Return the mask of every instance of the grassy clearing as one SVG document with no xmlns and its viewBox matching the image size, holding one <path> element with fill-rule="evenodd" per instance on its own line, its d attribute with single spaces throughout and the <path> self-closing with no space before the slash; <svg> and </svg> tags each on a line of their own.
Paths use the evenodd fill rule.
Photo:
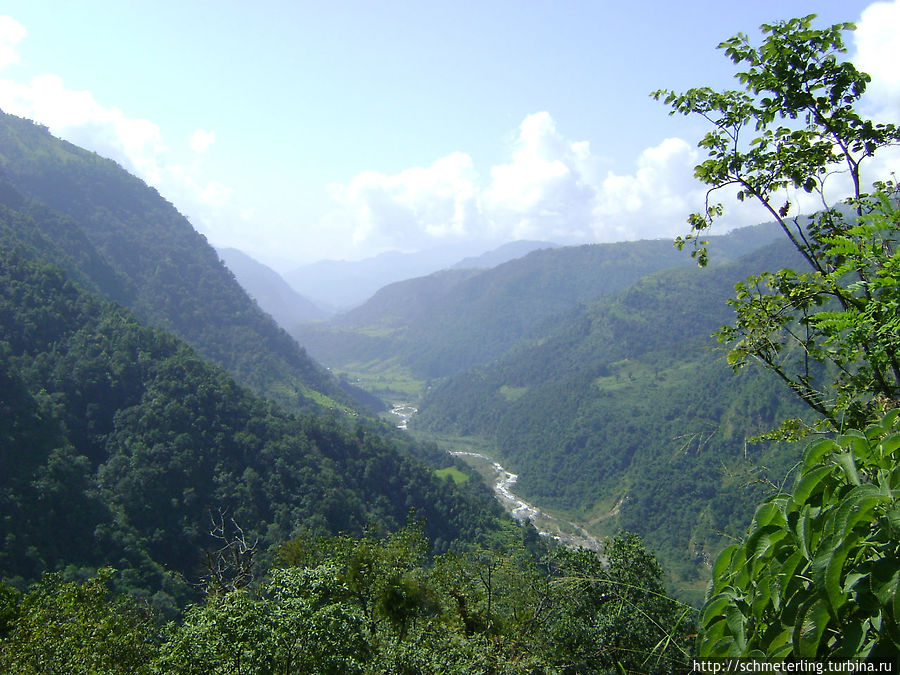
<svg viewBox="0 0 900 675">
<path fill-rule="evenodd" d="M 416 429 L 411 429 L 410 432 L 416 440 L 435 443 L 439 448 L 448 452 L 462 450 L 481 453 L 493 457 L 497 456 L 497 452 L 493 443 L 481 437 L 471 436 L 456 436 L 448 434 L 442 434 Z"/>
<path fill-rule="evenodd" d="M 421 396 L 425 386 L 425 381 L 415 378 L 406 367 L 401 366 L 392 359 L 387 361 L 376 360 L 362 363 L 349 363 L 340 369 L 341 373 L 345 374 L 350 382 L 388 402 L 407 401 L 415 404 Z"/>
<path fill-rule="evenodd" d="M 453 480 L 457 485 L 466 483 L 469 479 L 469 476 L 455 467 L 447 467 L 447 468 L 436 470 L 435 474 L 441 478 L 446 479 L 448 478 Z"/>
<path fill-rule="evenodd" d="M 498 391 L 500 395 L 504 397 L 506 401 L 512 402 L 518 399 L 528 391 L 529 387 L 525 386 L 521 387 L 515 387 L 507 385 L 502 385 Z"/>
</svg>

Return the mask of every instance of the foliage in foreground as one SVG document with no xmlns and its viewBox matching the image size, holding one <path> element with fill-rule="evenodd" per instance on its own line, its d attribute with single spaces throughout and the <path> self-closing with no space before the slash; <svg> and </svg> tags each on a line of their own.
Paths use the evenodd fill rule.
<svg viewBox="0 0 900 675">
<path fill-rule="evenodd" d="M 761 27 L 767 36 L 758 48 L 741 34 L 720 45 L 734 62 L 745 67 L 737 76 L 745 90 L 717 92 L 707 88 L 655 93 L 680 113 L 701 115 L 715 126 L 700 142 L 709 158 L 696 168 L 696 175 L 713 190 L 735 185 L 738 199 L 755 199 L 775 218 L 806 263 L 806 271 L 787 269 L 755 276 L 735 288 L 736 323 L 718 333 L 732 348 L 730 359 L 736 369 L 754 359 L 773 372 L 821 418 L 816 428 L 840 435 L 819 440 L 807 446 L 792 493 L 777 495 L 759 506 L 745 541 L 722 552 L 714 567 L 711 592 L 701 613 L 699 649 L 701 656 L 834 657 L 895 658 L 900 649 L 898 589 L 900 582 L 900 526 L 897 410 L 900 387 L 900 327 L 897 316 L 900 284 L 898 185 L 891 181 L 876 182 L 871 193 L 863 192 L 861 166 L 880 149 L 900 142 L 900 131 L 892 124 L 878 124 L 860 116 L 854 108 L 871 78 L 837 57 L 845 51 L 842 35 L 852 24 L 813 29 L 813 15 Z M 789 188 L 818 194 L 827 207 L 807 222 L 789 215 L 790 198 L 778 206 Z M 692 232 L 676 244 L 693 240 L 700 264 L 706 263 L 706 251 L 699 237 L 723 211 L 721 205 L 707 205 L 705 212 L 690 217 Z M 838 171 L 849 178 L 851 196 L 840 207 L 828 206 L 824 183 Z M 779 433 L 809 432 L 788 420 Z"/>
<path fill-rule="evenodd" d="M 418 529 L 410 526 L 388 537 L 297 539 L 285 545 L 277 555 L 278 565 L 258 585 L 206 596 L 205 601 L 187 609 L 182 620 L 160 627 L 133 603 L 106 592 L 110 571 L 84 583 L 65 583 L 49 574 L 21 599 L 8 586 L 0 589 L 0 664 L 6 672 L 312 673 L 550 673 L 677 672 L 685 669 L 694 614 L 664 595 L 659 565 L 634 535 L 621 534 L 608 544 L 605 563 L 593 551 L 557 549 L 536 557 L 519 544 L 426 558 L 427 541 Z"/>
<path fill-rule="evenodd" d="M 712 590 L 702 614 L 699 651 L 702 656 L 831 657 L 871 657 L 900 653 L 900 511 L 895 498 L 900 485 L 900 411 L 895 410 L 863 432 L 852 430 L 833 439 L 823 438 L 808 444 L 792 492 L 774 497 L 758 507 L 745 541 L 723 550 L 715 564 Z"/>
</svg>

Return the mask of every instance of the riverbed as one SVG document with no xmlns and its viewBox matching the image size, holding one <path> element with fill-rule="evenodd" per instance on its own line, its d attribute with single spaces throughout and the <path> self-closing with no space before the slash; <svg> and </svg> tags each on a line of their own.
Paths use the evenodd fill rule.
<svg viewBox="0 0 900 675">
<path fill-rule="evenodd" d="M 449 450 L 449 453 L 487 474 L 496 498 L 511 516 L 521 522 L 530 520 L 540 535 L 552 538 L 566 545 L 600 550 L 600 541 L 579 525 L 553 516 L 521 498 L 512 491 L 518 480 L 518 474 L 508 471 L 498 462 L 485 454 L 465 449 Z M 396 427 L 406 430 L 410 419 L 418 412 L 416 408 L 406 403 L 395 403 L 390 412 L 397 418 Z"/>
</svg>

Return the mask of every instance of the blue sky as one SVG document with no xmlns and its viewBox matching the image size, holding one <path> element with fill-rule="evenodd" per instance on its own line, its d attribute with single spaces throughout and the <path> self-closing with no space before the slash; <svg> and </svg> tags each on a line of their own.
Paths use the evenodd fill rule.
<svg viewBox="0 0 900 675">
<path fill-rule="evenodd" d="M 389 249 L 412 250 L 469 240 L 478 248 L 522 237 L 572 243 L 672 236 L 684 230 L 685 214 L 698 207 L 702 192 L 690 176 L 702 127 L 698 121 L 672 117 L 647 95 L 659 87 L 731 86 L 732 65 L 714 46 L 739 30 L 753 35 L 760 23 L 816 12 L 822 24 L 850 20 L 861 25 L 849 48 L 853 59 L 876 78 L 868 106 L 883 119 L 900 122 L 897 34 L 900 30 L 900 3 L 762 0 L 754 3 L 605 1 L 349 2 L 114 1 L 56 2 L 6 0 L 0 22 L 0 109 L 47 124 L 54 134 L 112 158 L 159 189 L 216 246 L 235 246 L 281 268 L 322 258 L 359 258 Z M 749 224 L 763 218 L 757 211 L 731 209 L 730 225 Z"/>
</svg>

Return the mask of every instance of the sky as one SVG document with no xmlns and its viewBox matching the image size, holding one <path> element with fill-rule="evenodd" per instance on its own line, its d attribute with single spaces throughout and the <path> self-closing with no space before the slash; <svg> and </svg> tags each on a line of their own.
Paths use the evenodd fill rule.
<svg viewBox="0 0 900 675">
<path fill-rule="evenodd" d="M 648 94 L 658 88 L 734 87 L 733 65 L 715 45 L 739 31 L 757 37 L 760 24 L 816 12 L 820 25 L 853 20 L 859 28 L 848 40 L 849 58 L 874 77 L 862 109 L 876 120 L 900 123 L 900 1 L 871 3 L 852 0 L 760 0 L 750 3 L 577 0 L 342 1 L 120 0 L 4 0 L 0 10 L 0 109 L 45 124 L 53 134 L 111 158 L 159 190 L 216 247 L 236 247 L 283 271 L 319 259 L 359 259 L 388 250 L 413 251 L 470 241 L 474 252 L 517 238 L 572 244 L 674 236 L 687 230 L 686 215 L 702 207 L 704 190 L 693 178 L 693 168 L 702 158 L 695 144 L 706 130 L 701 121 L 672 115 Z M 723 229 L 766 220 L 758 209 L 727 204 Z M 889 170 L 895 157 L 885 156 L 879 170 Z"/>
</svg>

